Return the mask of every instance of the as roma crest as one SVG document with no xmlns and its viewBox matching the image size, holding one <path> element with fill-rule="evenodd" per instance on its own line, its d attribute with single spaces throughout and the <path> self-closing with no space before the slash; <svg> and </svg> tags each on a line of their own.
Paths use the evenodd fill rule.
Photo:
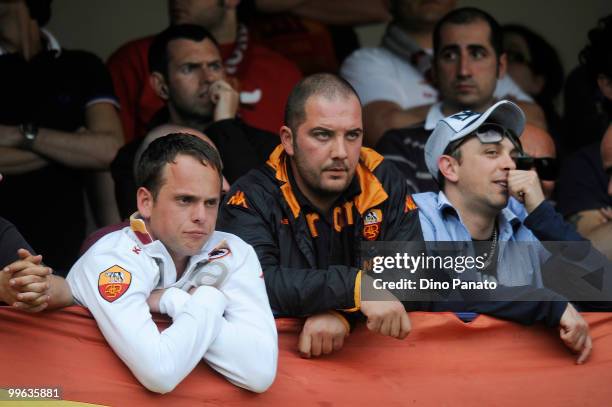
<svg viewBox="0 0 612 407">
<path fill-rule="evenodd" d="M 382 211 L 379 209 L 373 209 L 366 213 L 364 218 L 364 222 L 363 235 L 365 239 L 372 241 L 377 239 L 379 234 L 382 220 Z"/>
<path fill-rule="evenodd" d="M 128 289 L 131 283 L 131 273 L 117 265 L 115 265 L 100 273 L 98 281 L 98 289 L 101 296 L 107 301 L 111 303 L 120 298 Z"/>
<path fill-rule="evenodd" d="M 210 261 L 222 258 L 226 256 L 231 253 L 231 251 L 226 241 L 227 240 L 222 240 L 212 251 L 208 253 L 208 260 Z"/>
</svg>

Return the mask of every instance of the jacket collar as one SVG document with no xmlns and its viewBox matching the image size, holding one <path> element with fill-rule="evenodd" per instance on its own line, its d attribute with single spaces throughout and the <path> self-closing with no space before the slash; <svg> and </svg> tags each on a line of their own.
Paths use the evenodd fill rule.
<svg viewBox="0 0 612 407">
<path fill-rule="evenodd" d="M 502 210 L 498 216 L 498 221 L 500 226 L 500 230 L 510 232 L 506 226 L 507 225 L 511 226 L 513 233 L 520 227 L 522 223 L 517 215 L 507 206 Z M 447 197 L 442 191 L 439 191 L 437 198 L 436 207 L 438 211 L 442 214 L 445 212 L 449 212 L 460 218 L 459 214 Z"/>
</svg>

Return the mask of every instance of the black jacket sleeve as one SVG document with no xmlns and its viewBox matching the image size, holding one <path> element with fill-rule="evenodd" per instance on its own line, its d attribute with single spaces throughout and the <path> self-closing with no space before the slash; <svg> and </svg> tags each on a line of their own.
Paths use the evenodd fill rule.
<svg viewBox="0 0 612 407">
<path fill-rule="evenodd" d="M 524 223 L 540 241 L 581 241 L 585 240 L 575 229 L 572 225 L 564 221 L 562 217 L 555 209 L 550 202 L 545 200 L 525 218 Z"/>
<path fill-rule="evenodd" d="M 464 290 L 461 295 L 461 300 L 451 297 L 442 301 L 432 301 L 429 305 L 429 311 L 474 312 L 527 325 L 538 323 L 543 323 L 551 327 L 558 326 L 562 315 L 567 306 L 568 302 L 565 298 L 546 288 L 522 287 L 510 287 L 498 286 L 496 290 L 496 296 L 513 299 L 509 301 L 496 301 L 487 291 Z"/>
</svg>

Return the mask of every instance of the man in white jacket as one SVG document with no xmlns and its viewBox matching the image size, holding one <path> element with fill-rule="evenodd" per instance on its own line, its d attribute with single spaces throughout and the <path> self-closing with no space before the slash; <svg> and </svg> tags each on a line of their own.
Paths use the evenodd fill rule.
<svg viewBox="0 0 612 407">
<path fill-rule="evenodd" d="M 90 310 L 109 344 L 141 383 L 151 391 L 165 393 L 174 389 L 202 359 L 236 385 L 257 392 L 263 392 L 272 384 L 276 371 L 278 351 L 275 324 L 269 305 L 259 262 L 253 248 L 234 235 L 214 230 L 221 190 L 222 166 L 218 153 L 207 143 L 189 134 L 172 134 L 154 141 L 143 154 L 137 168 L 137 194 L 138 212 L 131 217 L 130 226 L 104 236 L 83 255 L 72 268 L 66 280 L 76 301 Z M 170 315 L 173 323 L 160 333 L 149 311 Z"/>
</svg>

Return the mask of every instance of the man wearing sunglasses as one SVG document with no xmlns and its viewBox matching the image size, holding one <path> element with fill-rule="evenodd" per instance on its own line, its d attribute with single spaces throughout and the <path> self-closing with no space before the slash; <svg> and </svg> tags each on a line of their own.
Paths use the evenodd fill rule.
<svg viewBox="0 0 612 407">
<path fill-rule="evenodd" d="M 536 127 L 527 124 L 523 133 L 520 138 L 524 153 L 515 159 L 517 170 L 535 170 L 540 178 L 542 189 L 547 200 L 551 200 L 555 189 L 555 185 L 559 172 L 559 167 L 556 155 L 556 151 L 554 142 L 551 136 L 545 131 Z"/>
</svg>

